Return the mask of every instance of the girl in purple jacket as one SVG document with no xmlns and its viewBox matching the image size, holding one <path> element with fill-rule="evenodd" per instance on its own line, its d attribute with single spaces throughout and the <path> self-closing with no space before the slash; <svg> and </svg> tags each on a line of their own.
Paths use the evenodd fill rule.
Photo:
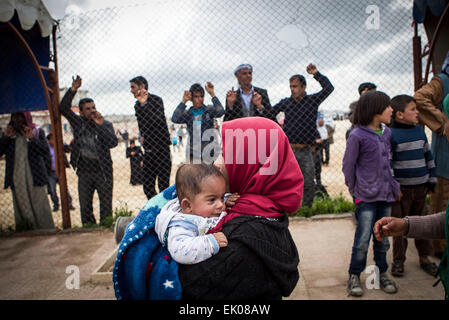
<svg viewBox="0 0 449 320">
<path fill-rule="evenodd" d="M 350 194 L 354 196 L 356 205 L 355 214 L 357 222 L 349 270 L 348 293 L 353 296 L 363 296 L 363 290 L 360 280 L 360 275 L 366 267 L 367 253 L 375 222 L 383 217 L 390 216 L 392 203 L 400 197 L 400 186 L 393 177 L 390 165 L 390 145 L 391 131 L 386 125 L 391 122 L 392 109 L 389 96 L 381 91 L 365 93 L 358 101 L 354 115 L 354 123 L 356 127 L 348 137 L 343 163 L 343 171 Z M 388 293 L 397 293 L 396 285 L 387 275 L 388 265 L 386 259 L 386 254 L 390 246 L 387 237 L 381 243 L 373 237 L 374 260 L 376 265 L 376 273 L 375 284 L 379 284 L 381 289 Z"/>
</svg>

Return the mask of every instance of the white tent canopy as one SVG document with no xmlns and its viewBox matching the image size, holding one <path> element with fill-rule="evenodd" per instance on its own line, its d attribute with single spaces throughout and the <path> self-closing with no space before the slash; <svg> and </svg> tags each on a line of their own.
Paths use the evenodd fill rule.
<svg viewBox="0 0 449 320">
<path fill-rule="evenodd" d="M 13 18 L 15 10 L 17 12 L 20 23 L 23 30 L 29 30 L 34 26 L 36 19 L 40 27 L 42 37 L 47 37 L 51 34 L 53 26 L 56 21 L 51 16 L 47 9 L 44 5 L 41 0 L 0 0 L 0 22 L 8 22 Z"/>
</svg>

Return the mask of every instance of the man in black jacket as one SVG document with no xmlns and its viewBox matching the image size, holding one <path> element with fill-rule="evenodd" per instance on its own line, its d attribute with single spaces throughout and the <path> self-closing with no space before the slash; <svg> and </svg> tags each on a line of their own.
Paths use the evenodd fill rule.
<svg viewBox="0 0 449 320">
<path fill-rule="evenodd" d="M 304 191 L 302 204 L 311 207 L 313 202 L 315 191 L 314 175 L 315 169 L 311 148 L 315 141 L 317 133 L 316 121 L 319 107 L 322 102 L 333 92 L 334 88 L 329 79 L 319 72 L 314 64 L 309 64 L 306 69 L 307 73 L 313 75 L 314 79 L 319 82 L 322 88 L 319 92 L 312 94 L 306 94 L 306 80 L 304 76 L 299 74 L 293 75 L 290 79 L 290 84 L 291 96 L 283 99 L 273 107 L 273 116 L 284 111 L 285 117 L 283 129 L 288 138 L 303 175 L 304 179 Z"/>
<path fill-rule="evenodd" d="M 70 161 L 78 176 L 78 189 L 82 223 L 86 224 L 90 223 L 97 224 L 93 212 L 92 202 L 94 191 L 97 190 L 100 202 L 100 224 L 106 223 L 105 218 L 112 217 L 113 170 L 110 149 L 118 145 L 118 141 L 112 123 L 106 121 L 100 113 L 96 109 L 94 101 L 89 98 L 84 98 L 79 101 L 79 111 L 80 115 L 76 115 L 71 109 L 72 101 L 83 80 L 78 76 L 72 81 L 72 87 L 67 91 L 62 100 L 59 107 L 62 115 L 66 117 L 70 124 L 73 130 L 74 141 Z"/>
<path fill-rule="evenodd" d="M 245 117 L 260 116 L 275 120 L 271 111 L 272 107 L 268 95 L 267 90 L 252 86 L 252 66 L 248 64 L 242 64 L 237 67 L 234 72 L 239 84 L 239 89 L 234 92 L 234 88 L 227 92 L 226 107 L 224 121 L 234 120 L 233 119 Z"/>
<path fill-rule="evenodd" d="M 148 82 L 144 77 L 139 76 L 130 80 L 131 92 L 137 100 L 135 104 L 135 113 L 141 135 L 141 142 L 144 148 L 143 171 L 143 189 L 148 199 L 156 195 L 155 184 L 156 176 L 158 179 L 158 187 L 160 192 L 169 187 L 170 181 L 171 164 L 170 145 L 171 145 L 170 136 L 164 111 L 163 101 L 160 97 L 148 93 Z"/>
</svg>

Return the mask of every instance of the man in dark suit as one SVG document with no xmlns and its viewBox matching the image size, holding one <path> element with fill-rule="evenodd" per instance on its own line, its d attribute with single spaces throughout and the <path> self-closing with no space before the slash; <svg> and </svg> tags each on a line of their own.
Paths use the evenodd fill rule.
<svg viewBox="0 0 449 320">
<path fill-rule="evenodd" d="M 267 90 L 252 86 L 252 66 L 248 64 L 242 64 L 237 67 L 234 72 L 239 84 L 239 89 L 234 92 L 234 88 L 227 92 L 226 107 L 224 121 L 232 120 L 238 118 L 256 116 L 260 116 L 275 120 L 271 111 L 272 107 L 268 95 Z"/>
<path fill-rule="evenodd" d="M 141 137 L 141 143 L 144 149 L 143 168 L 143 190 L 149 200 L 151 198 L 157 194 L 155 187 L 157 177 L 159 192 L 161 192 L 170 186 L 171 160 L 170 149 L 171 141 L 164 110 L 163 100 L 159 97 L 148 92 L 148 83 L 146 79 L 140 75 L 130 80 L 131 92 L 137 100 L 135 104 L 135 113 Z"/>
</svg>

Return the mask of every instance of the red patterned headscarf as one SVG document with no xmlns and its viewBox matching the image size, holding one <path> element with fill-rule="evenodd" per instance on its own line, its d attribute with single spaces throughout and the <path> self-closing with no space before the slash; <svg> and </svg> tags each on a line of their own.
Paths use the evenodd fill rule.
<svg viewBox="0 0 449 320">
<path fill-rule="evenodd" d="M 24 112 L 25 117 L 27 122 L 28 128 L 29 126 L 32 130 L 34 136 L 37 137 L 38 137 L 39 133 L 39 129 L 33 121 L 32 117 L 31 112 Z"/>
<path fill-rule="evenodd" d="M 222 129 L 223 149 L 223 156 L 228 175 L 230 191 L 232 193 L 238 193 L 240 197 L 235 204 L 217 226 L 208 232 L 211 233 L 220 231 L 225 223 L 236 217 L 244 215 L 251 215 L 272 218 L 281 218 L 284 212 L 292 213 L 299 209 L 302 199 L 304 179 L 284 131 L 274 121 L 259 117 L 252 117 L 248 118 L 242 118 L 223 123 Z"/>
</svg>

